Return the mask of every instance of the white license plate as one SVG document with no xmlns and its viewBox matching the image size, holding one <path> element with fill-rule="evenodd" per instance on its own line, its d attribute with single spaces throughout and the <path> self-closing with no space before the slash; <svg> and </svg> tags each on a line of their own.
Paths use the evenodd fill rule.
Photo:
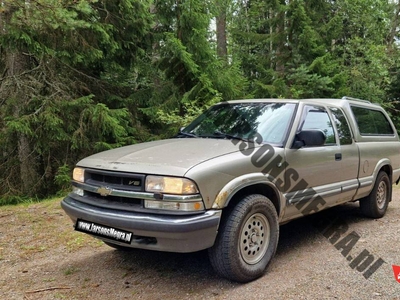
<svg viewBox="0 0 400 300">
<path fill-rule="evenodd" d="M 120 242 L 130 244 L 132 239 L 133 233 L 129 232 L 119 229 L 107 226 L 84 220 L 78 219 L 75 225 L 75 230 L 86 233 Z"/>
</svg>

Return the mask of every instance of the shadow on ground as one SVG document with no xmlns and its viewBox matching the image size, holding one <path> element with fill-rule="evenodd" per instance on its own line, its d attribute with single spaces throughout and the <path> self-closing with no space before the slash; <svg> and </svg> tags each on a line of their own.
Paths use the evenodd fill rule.
<svg viewBox="0 0 400 300">
<path fill-rule="evenodd" d="M 109 248 L 103 248 L 107 250 L 95 254 L 91 256 L 74 262 L 74 267 L 81 271 L 76 274 L 76 280 L 81 281 L 84 288 L 85 282 L 105 288 L 134 289 L 136 293 L 148 293 L 156 288 L 157 298 L 162 299 L 164 295 L 175 293 L 182 295 L 193 295 L 214 296 L 218 294 L 221 289 L 231 289 L 241 285 L 218 277 L 214 272 L 208 260 L 207 251 L 185 254 L 150 251 L 136 249 L 129 251 L 122 251 Z M 301 251 L 315 251 L 316 243 L 323 244 L 326 240 L 321 233 L 313 224 L 317 220 L 339 217 L 349 224 L 361 222 L 374 222 L 362 216 L 357 204 L 346 204 L 315 215 L 299 219 L 281 226 L 279 243 L 276 256 L 272 264 L 272 273 L 279 269 L 290 257 L 296 258 Z M 106 280 L 96 281 L 98 272 L 107 272 Z"/>
</svg>

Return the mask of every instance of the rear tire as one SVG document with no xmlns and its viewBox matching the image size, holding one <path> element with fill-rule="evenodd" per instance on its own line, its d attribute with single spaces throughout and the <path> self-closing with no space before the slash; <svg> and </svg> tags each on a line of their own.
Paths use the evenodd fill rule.
<svg viewBox="0 0 400 300">
<path fill-rule="evenodd" d="M 371 192 L 368 196 L 360 200 L 360 207 L 364 215 L 368 217 L 375 218 L 380 218 L 384 216 L 386 212 L 389 202 L 391 198 L 392 190 L 392 186 L 389 177 L 386 172 L 380 171 L 376 179 L 374 187 Z"/>
<path fill-rule="evenodd" d="M 209 249 L 209 255 L 210 261 L 215 271 L 221 276 L 233 281 L 242 282 L 249 282 L 263 275 L 276 252 L 279 236 L 279 226 L 277 213 L 275 207 L 269 199 L 262 195 L 254 194 L 246 197 L 241 201 L 223 218 L 216 241 L 213 247 Z"/>
</svg>

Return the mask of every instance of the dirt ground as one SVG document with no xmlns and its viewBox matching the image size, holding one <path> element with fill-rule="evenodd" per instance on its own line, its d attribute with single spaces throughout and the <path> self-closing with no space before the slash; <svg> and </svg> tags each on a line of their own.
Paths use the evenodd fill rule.
<svg viewBox="0 0 400 300">
<path fill-rule="evenodd" d="M 114 250 L 96 239 L 73 230 L 72 223 L 60 208 L 59 200 L 21 206 L 0 207 L 0 299 L 163 299 L 370 299 L 400 299 L 400 284 L 395 279 L 392 265 L 400 265 L 400 189 L 396 187 L 385 218 L 374 220 L 362 216 L 356 203 L 348 204 L 281 226 L 281 233 L 277 253 L 265 276 L 251 283 L 241 284 L 230 282 L 215 275 L 209 263 L 206 251 L 189 254 L 162 253 L 137 250 L 126 252 Z M 341 235 L 339 241 L 346 236 L 348 243 L 332 244 L 315 226 L 313 221 L 326 219 L 337 216 L 348 227 Z M 360 253 L 368 253 L 370 260 L 364 267 L 361 262 L 352 269 L 351 265 Z M 379 266 L 367 280 L 364 276 L 374 263 Z M 343 256 L 344 247 L 351 252 Z M 351 241 L 356 241 L 355 245 L 348 249 Z"/>
</svg>

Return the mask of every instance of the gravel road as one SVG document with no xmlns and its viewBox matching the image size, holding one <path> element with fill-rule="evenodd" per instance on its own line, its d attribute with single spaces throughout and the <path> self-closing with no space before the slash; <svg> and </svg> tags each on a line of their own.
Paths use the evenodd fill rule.
<svg viewBox="0 0 400 300">
<path fill-rule="evenodd" d="M 137 250 L 126 252 L 116 251 L 95 239 L 73 230 L 71 222 L 60 208 L 59 201 L 12 207 L 0 207 L 0 299 L 163 299 L 331 299 L 400 299 L 400 283 L 395 280 L 392 264 L 400 266 L 400 189 L 395 187 L 393 198 L 385 217 L 377 220 L 364 218 L 359 211 L 358 203 L 348 204 L 322 212 L 314 216 L 300 219 L 282 226 L 277 253 L 265 276 L 247 284 L 234 283 L 217 277 L 209 264 L 206 251 L 189 254 L 162 253 Z M 342 224 L 342 233 L 336 238 L 333 232 L 328 240 L 315 225 L 315 221 L 324 220 L 338 217 Z M 355 259 L 362 253 L 369 257 L 370 261 L 356 265 Z M 344 238 L 347 243 L 342 241 L 342 249 L 336 243 Z M 352 250 L 343 256 L 344 250 Z M 374 262 L 376 271 L 372 272 Z M 366 279 L 368 271 L 371 275 Z"/>
</svg>

